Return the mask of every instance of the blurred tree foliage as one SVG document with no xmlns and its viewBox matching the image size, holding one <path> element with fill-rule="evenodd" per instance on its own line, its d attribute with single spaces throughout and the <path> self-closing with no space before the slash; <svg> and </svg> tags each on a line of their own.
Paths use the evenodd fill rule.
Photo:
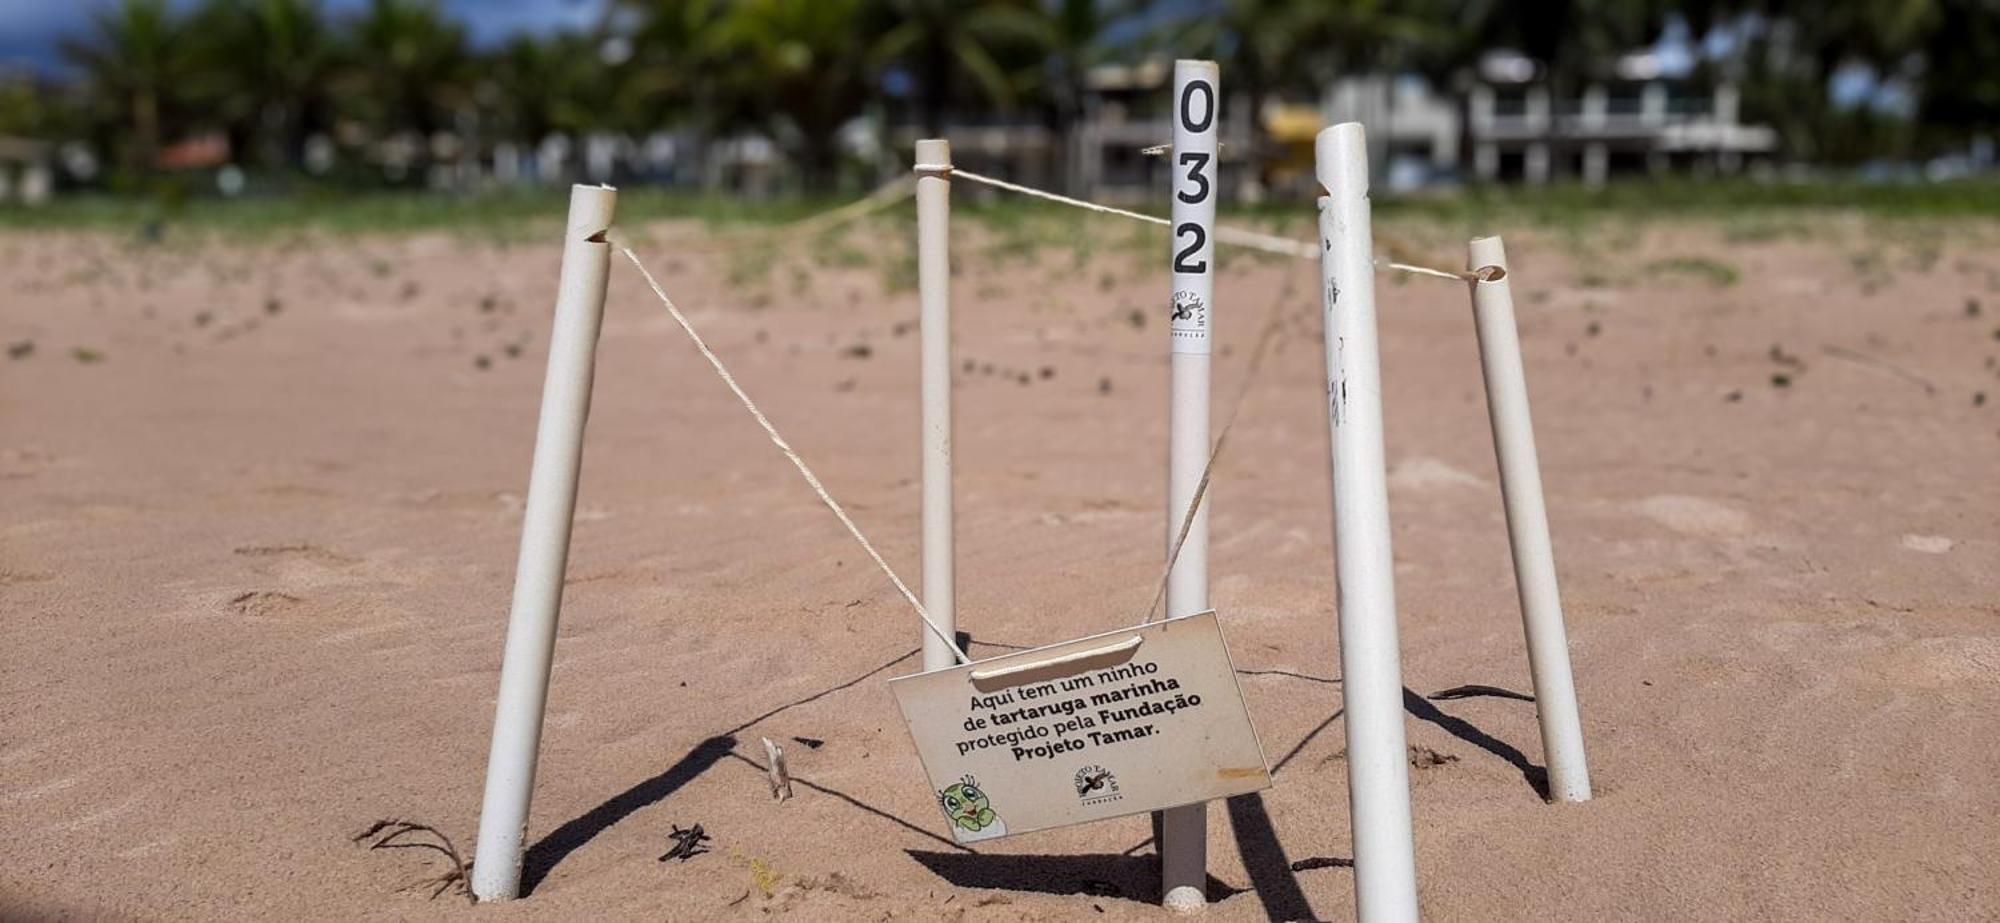
<svg viewBox="0 0 2000 923">
<path fill-rule="evenodd" d="M 1561 98 L 1614 73 L 1619 58 L 1677 28 L 1701 50 L 1695 82 L 1733 81 L 1743 88 L 1744 117 L 1776 126 L 1789 157 L 1820 162 L 1919 156 L 1992 132 L 2000 113 L 2000 0 L 988 0 L 608 0 L 595 27 L 473 48 L 466 29 L 431 0 L 376 0 L 338 15 L 318 0 L 115 0 L 61 47 L 77 76 L 62 89 L 23 80 L 0 81 L 0 132 L 91 142 L 126 174 L 152 170 L 164 146 L 195 136 L 223 134 L 236 161 L 273 172 L 299 169 L 313 137 L 399 152 L 399 173 L 414 178 L 456 145 L 536 144 L 549 135 L 687 129 L 711 140 L 755 130 L 773 140 L 807 182 L 822 187 L 835 179 L 839 133 L 857 117 L 894 118 L 939 135 L 953 116 L 971 112 L 1039 121 L 1063 133 L 1083 117 L 1089 68 L 1155 55 L 1217 57 L 1231 86 L 1254 110 L 1273 99 L 1311 99 L 1333 77 L 1375 70 L 1421 73 L 1448 88 L 1465 86 L 1484 52 L 1509 47 L 1536 63 L 1536 77 Z M 1859 102 L 1835 98 L 1835 78 L 1856 73 L 1888 91 Z"/>
</svg>

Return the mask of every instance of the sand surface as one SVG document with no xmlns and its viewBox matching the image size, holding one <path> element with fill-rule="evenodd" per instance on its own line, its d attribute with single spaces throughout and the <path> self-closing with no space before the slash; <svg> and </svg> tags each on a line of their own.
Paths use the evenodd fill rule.
<svg viewBox="0 0 2000 923">
<path fill-rule="evenodd" d="M 383 817 L 433 823 L 471 851 L 555 281 L 557 246 L 433 236 L 135 246 L 111 235 L 0 235 L 0 336 L 15 352 L 0 374 L 0 918 L 35 919 L 1161 919 L 1149 825 L 1140 817 L 956 848 L 945 833 L 884 680 L 915 669 L 916 620 L 713 377 L 628 266 L 615 265 L 530 838 L 530 899 L 484 908 L 406 888 L 442 867 L 424 850 L 367 851 L 349 838 Z M 1579 807 L 1543 803 L 1535 706 L 1518 695 L 1426 698 L 1467 684 L 1530 692 L 1468 308 L 1460 286 L 1428 279 L 1380 284 L 1392 506 L 1422 907 L 1430 920 L 2000 919 L 2000 267 L 1990 226 L 1911 236 L 1842 220 L 1781 234 L 1679 225 L 1515 235 L 1513 277 L 1597 799 Z M 984 656 L 1136 622 L 1155 591 L 1164 528 L 1166 281 L 1153 251 L 1020 252 L 961 230 L 958 244 L 960 621 Z M 1218 278 L 1217 426 L 1273 304 L 1283 331 L 1245 403 L 1213 488 L 1213 591 L 1277 785 L 1209 810 L 1211 920 L 1353 917 L 1316 283 L 1310 264 L 1237 259 Z M 691 253 L 661 228 L 648 248 L 652 267 L 893 563 L 915 581 L 918 527 L 915 296 L 906 283 L 907 226 L 881 222 L 848 239 L 862 260 Z M 759 736 L 786 744 L 799 797 L 770 803 Z M 685 863 L 658 863 L 674 824 L 710 831 L 714 850 Z M 1459 259 L 1455 235 L 1410 231 L 1434 263 Z"/>
</svg>

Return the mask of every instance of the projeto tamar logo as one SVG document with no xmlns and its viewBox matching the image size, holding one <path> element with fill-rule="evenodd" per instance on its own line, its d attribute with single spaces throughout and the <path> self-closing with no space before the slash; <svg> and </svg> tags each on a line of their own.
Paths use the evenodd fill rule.
<svg viewBox="0 0 2000 923">
<path fill-rule="evenodd" d="M 1175 291 L 1171 299 L 1172 321 L 1193 321 L 1197 326 L 1205 322 L 1204 304 L 1201 298 L 1191 291 Z"/>
<path fill-rule="evenodd" d="M 1077 796 L 1083 805 L 1092 805 L 1120 800 L 1122 797 L 1115 773 L 1098 765 L 1086 765 L 1076 771 L 1073 780 Z"/>
</svg>

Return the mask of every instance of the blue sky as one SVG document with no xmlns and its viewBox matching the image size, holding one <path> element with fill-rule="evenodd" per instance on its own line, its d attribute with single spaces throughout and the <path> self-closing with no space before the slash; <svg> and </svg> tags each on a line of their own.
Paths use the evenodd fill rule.
<svg viewBox="0 0 2000 923">
<path fill-rule="evenodd" d="M 26 67 L 46 73 L 62 66 L 56 43 L 64 36 L 80 34 L 87 30 L 93 13 L 112 5 L 116 0 L 0 0 L 0 67 Z M 467 24 L 476 43 L 487 44 L 521 31 L 544 31 L 593 23 L 604 0 L 442 0 L 442 5 L 456 18 Z M 326 8 L 339 14 L 363 7 L 367 0 L 326 0 Z M 176 0 L 184 6 L 188 0 Z"/>
</svg>

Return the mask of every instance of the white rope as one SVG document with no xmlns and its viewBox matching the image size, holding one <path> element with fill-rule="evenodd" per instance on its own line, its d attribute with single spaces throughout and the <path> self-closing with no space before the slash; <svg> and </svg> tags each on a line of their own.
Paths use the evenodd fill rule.
<svg viewBox="0 0 2000 923">
<path fill-rule="evenodd" d="M 1193 522 L 1203 503 L 1218 461 L 1264 364 L 1270 346 L 1281 329 L 1288 290 L 1271 303 L 1267 320 L 1252 353 L 1245 373 L 1226 421 L 1215 440 L 1186 513 L 1182 520 L 1152 601 L 1141 624 L 1150 624 L 1165 598 L 1174 568 L 1191 531 Z"/>
<path fill-rule="evenodd" d="M 670 314 L 723 381 L 755 419 L 770 439 L 787 457 L 822 501 L 835 515 L 914 609 L 925 625 L 948 646 L 961 664 L 971 660 L 953 638 L 934 622 L 921 602 L 876 550 L 838 502 L 829 493 L 801 457 L 755 404 L 627 244 L 616 229 L 607 232 L 605 236 L 635 266 Z"/>
<path fill-rule="evenodd" d="M 711 251 L 770 246 L 776 241 L 818 233 L 893 206 L 914 193 L 914 179 L 906 176 L 881 185 L 861 198 L 841 206 L 785 224 L 755 230 L 708 234 L 676 244 L 684 249 Z"/>
<path fill-rule="evenodd" d="M 916 173 L 963 178 L 978 183 L 1059 204 L 1161 226 L 1171 226 L 1168 219 L 1078 199 L 990 177 L 947 164 L 916 164 L 914 169 Z M 1304 259 L 1317 259 L 1321 252 L 1316 244 L 1244 229 L 1218 226 L 1214 231 L 1218 242 Z M 1380 259 L 1374 264 L 1382 268 L 1457 281 L 1476 281 L 1474 274 L 1444 270 Z"/>
<path fill-rule="evenodd" d="M 954 638 L 940 628 L 920 601 L 818 479 L 807 464 L 747 394 L 615 228 L 604 235 L 640 273 L 659 300 L 733 394 L 900 593 L 930 631 L 944 642 L 960 663 L 972 662 Z M 1188 532 L 1243 399 L 1253 381 L 1278 317 L 1274 306 L 1272 322 L 1261 339 L 1232 414 L 1210 454 L 1197 490 L 1170 554 L 1160 588 L 1144 619 L 1150 622 Z M 1078 199 L 993 178 L 948 165 L 917 164 L 915 173 L 958 177 L 1046 201 L 1161 226 L 1171 226 L 1167 219 Z M 786 235 L 823 229 L 896 203 L 911 192 L 914 186 L 905 178 L 884 185 L 859 201 L 778 229 Z M 1314 244 L 1238 228 L 1218 227 L 1215 234 L 1218 242 L 1304 259 L 1317 259 L 1320 249 Z M 1477 280 L 1479 276 L 1377 259 L 1377 267 L 1460 281 Z"/>
<path fill-rule="evenodd" d="M 1378 259 L 1374 262 L 1377 266 L 1409 273 L 1465 282 L 1479 281 L 1479 277 L 1474 273 L 1444 270 Z"/>
</svg>

